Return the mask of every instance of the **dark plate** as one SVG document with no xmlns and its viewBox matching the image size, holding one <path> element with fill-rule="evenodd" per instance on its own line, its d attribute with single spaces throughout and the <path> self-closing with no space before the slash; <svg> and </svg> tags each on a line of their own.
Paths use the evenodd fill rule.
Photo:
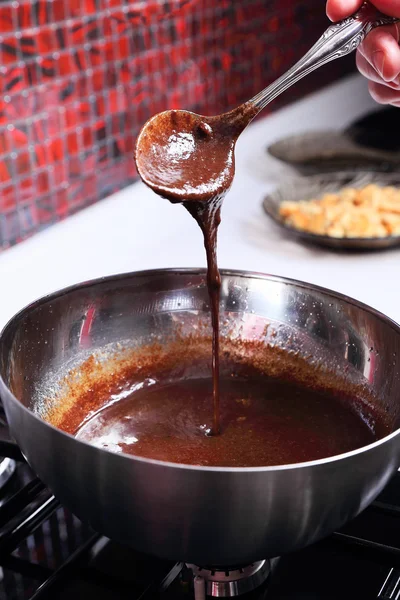
<svg viewBox="0 0 400 600">
<path fill-rule="evenodd" d="M 398 134 L 400 123 L 400 112 L 398 108 L 389 107 L 384 109 L 380 108 L 364 116 L 342 131 L 331 130 L 321 131 L 310 131 L 289 136 L 275 142 L 268 147 L 269 154 L 290 165 L 304 175 L 319 174 L 323 172 L 356 171 L 354 170 L 390 172 L 400 170 L 400 138 Z"/>
<path fill-rule="evenodd" d="M 337 193 L 344 187 L 351 187 L 360 188 L 372 183 L 382 186 L 389 186 L 400 187 L 400 173 L 358 172 L 339 172 L 335 173 L 327 173 L 305 177 L 290 178 L 264 199 L 263 204 L 264 210 L 276 224 L 290 235 L 311 244 L 337 249 L 356 250 L 381 250 L 400 245 L 400 236 L 393 236 L 370 238 L 336 238 L 328 236 L 308 233 L 291 227 L 284 223 L 279 213 L 280 206 L 285 201 L 298 201 L 316 199 L 327 193 Z"/>
</svg>

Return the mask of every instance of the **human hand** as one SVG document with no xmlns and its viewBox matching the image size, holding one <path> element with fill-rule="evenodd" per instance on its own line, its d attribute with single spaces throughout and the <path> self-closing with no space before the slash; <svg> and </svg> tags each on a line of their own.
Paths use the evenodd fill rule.
<svg viewBox="0 0 400 600">
<path fill-rule="evenodd" d="M 369 81 L 369 90 L 374 100 L 381 104 L 391 104 L 400 108 L 400 22 L 393 25 L 379 27 L 370 32 L 358 49 L 356 60 L 358 69 Z M 349 16 L 358 10 L 363 3 L 363 0 L 327 0 L 327 15 L 333 21 L 337 21 Z M 371 2 L 380 11 L 391 16 L 400 17 L 400 0 L 372 0 Z"/>
</svg>

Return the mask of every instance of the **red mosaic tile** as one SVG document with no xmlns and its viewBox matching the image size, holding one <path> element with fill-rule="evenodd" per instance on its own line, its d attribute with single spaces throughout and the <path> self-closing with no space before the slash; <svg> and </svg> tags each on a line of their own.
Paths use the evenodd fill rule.
<svg viewBox="0 0 400 600">
<path fill-rule="evenodd" d="M 148 116 L 170 107 L 191 109 L 208 114 L 221 112 L 249 98 L 292 65 L 327 26 L 322 3 L 304 0 L 294 3 L 289 0 L 248 0 L 234 3 L 230 0 L 149 0 L 142 2 L 122 0 L 4 0 L 0 2 L 0 248 L 5 248 L 119 189 L 137 178 L 132 153 L 137 132 Z M 336 64 L 301 82 L 288 94 L 272 104 L 271 110 L 328 82 L 352 68 L 353 60 Z"/>
</svg>

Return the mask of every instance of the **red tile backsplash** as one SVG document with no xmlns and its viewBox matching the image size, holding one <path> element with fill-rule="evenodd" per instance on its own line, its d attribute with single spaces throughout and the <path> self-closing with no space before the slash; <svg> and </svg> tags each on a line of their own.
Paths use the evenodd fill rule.
<svg viewBox="0 0 400 600">
<path fill-rule="evenodd" d="M 323 0 L 241 0 L 136 0 L 0 0 L 0 248 L 4 248 L 75 212 L 133 181 L 136 176 L 132 156 L 135 137 L 142 123 L 154 113 L 167 108 L 186 108 L 206 114 L 220 113 L 249 98 L 277 77 L 302 55 L 327 26 Z M 336 78 L 352 68 L 353 59 L 333 64 L 300 83 L 271 106 L 272 110 Z"/>
</svg>

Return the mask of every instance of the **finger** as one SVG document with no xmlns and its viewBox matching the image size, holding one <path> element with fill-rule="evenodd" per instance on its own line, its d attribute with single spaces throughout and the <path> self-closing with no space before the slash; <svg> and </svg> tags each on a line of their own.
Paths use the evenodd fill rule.
<svg viewBox="0 0 400 600">
<path fill-rule="evenodd" d="M 386 82 L 380 75 L 376 70 L 367 60 L 361 53 L 357 52 L 356 61 L 357 67 L 361 74 L 368 79 L 373 82 L 382 84 L 397 90 L 400 89 L 400 77 L 395 78 L 392 82 Z"/>
<path fill-rule="evenodd" d="M 363 76 L 370 80 L 374 82 L 383 84 L 385 82 L 375 69 L 360 52 L 357 52 L 356 59 L 357 68 Z"/>
<path fill-rule="evenodd" d="M 366 59 L 378 72 L 385 81 L 391 81 L 399 75 L 400 71 L 400 48 L 399 44 L 400 34 L 400 23 L 385 27 L 381 27 L 374 30 L 367 36 L 359 48 L 360 52 Z"/>
<path fill-rule="evenodd" d="M 400 17 L 400 4 L 399 0 L 371 0 L 371 3 L 376 6 L 376 8 L 382 12 L 387 15 L 396 17 Z"/>
<path fill-rule="evenodd" d="M 326 11 L 329 18 L 333 21 L 338 21 L 353 14 L 354 12 L 358 10 L 363 3 L 363 0 L 327 0 Z"/>
<path fill-rule="evenodd" d="M 333 21 L 337 21 L 345 18 L 351 15 L 359 9 L 363 3 L 363 0 L 327 0 L 326 12 L 329 18 Z M 377 9 L 389 16 L 400 17 L 400 4 L 399 0 L 372 0 L 371 3 L 374 4 Z"/>
<path fill-rule="evenodd" d="M 380 104 L 394 104 L 400 102 L 400 91 L 390 88 L 386 85 L 381 84 L 374 82 L 369 82 L 369 90 L 371 95 L 374 100 Z"/>
</svg>

